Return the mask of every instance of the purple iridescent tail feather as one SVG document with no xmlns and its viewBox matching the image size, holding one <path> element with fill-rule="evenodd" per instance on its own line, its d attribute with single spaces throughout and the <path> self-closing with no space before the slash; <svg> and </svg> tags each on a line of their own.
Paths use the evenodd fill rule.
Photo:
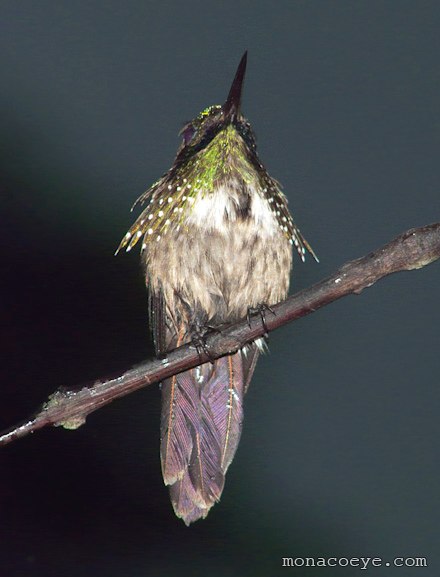
<svg viewBox="0 0 440 577">
<path fill-rule="evenodd" d="M 212 505 L 219 500 L 224 486 L 225 474 L 235 454 L 240 439 L 243 417 L 243 398 L 253 373 L 258 355 L 258 347 L 253 343 L 247 349 L 202 365 L 165 381 L 162 386 L 161 449 L 162 470 L 165 483 L 170 486 L 170 496 L 176 515 L 184 520 L 187 525 L 200 518 L 206 517 Z"/>
</svg>

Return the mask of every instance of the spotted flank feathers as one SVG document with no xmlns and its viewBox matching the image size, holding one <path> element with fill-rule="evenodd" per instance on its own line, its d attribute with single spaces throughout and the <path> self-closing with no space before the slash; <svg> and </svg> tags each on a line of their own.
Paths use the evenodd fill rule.
<svg viewBox="0 0 440 577">
<path fill-rule="evenodd" d="M 161 180 L 157 182 L 137 200 L 134 206 L 138 204 L 144 205 L 149 199 L 149 203 L 122 240 L 115 254 L 124 248 L 128 252 L 142 239 L 142 251 L 147 248 L 148 243 L 159 242 L 170 229 L 177 232 L 183 227 L 187 229 L 191 220 L 191 213 L 199 200 L 208 198 L 213 195 L 213 190 L 207 187 L 206 178 L 196 177 L 192 184 L 186 176 L 171 180 L 168 173 Z M 270 211 L 282 233 L 296 249 L 303 263 L 307 250 L 318 263 L 318 258 L 315 253 L 294 222 L 289 212 L 286 197 L 281 191 L 279 185 L 266 172 L 258 183 L 258 192 L 254 188 L 255 192 Z M 265 172 L 261 164 L 259 169 Z"/>
</svg>

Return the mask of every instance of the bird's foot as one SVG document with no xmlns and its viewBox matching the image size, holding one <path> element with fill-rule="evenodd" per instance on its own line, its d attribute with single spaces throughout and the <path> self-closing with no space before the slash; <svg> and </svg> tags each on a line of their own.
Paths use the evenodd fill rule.
<svg viewBox="0 0 440 577">
<path fill-rule="evenodd" d="M 220 330 L 215 327 L 208 325 L 204 325 L 196 323 L 191 326 L 191 341 L 198 354 L 201 361 L 206 361 L 205 356 L 212 365 L 215 359 L 212 356 L 207 345 L 206 341 L 206 337 L 209 332 L 212 331 L 220 332 Z"/>
<path fill-rule="evenodd" d="M 267 342 L 268 338 L 268 331 L 266 323 L 266 312 L 269 311 L 274 315 L 276 315 L 275 311 L 268 305 L 264 303 L 261 303 L 256 306 L 248 307 L 247 314 L 247 321 L 250 329 L 251 327 L 251 318 L 253 314 L 259 314 L 263 326 L 264 332 L 264 338 Z"/>
</svg>

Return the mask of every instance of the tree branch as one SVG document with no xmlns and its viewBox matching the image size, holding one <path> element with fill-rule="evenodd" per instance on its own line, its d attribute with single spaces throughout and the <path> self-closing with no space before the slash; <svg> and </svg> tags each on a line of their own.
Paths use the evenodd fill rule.
<svg viewBox="0 0 440 577">
<path fill-rule="evenodd" d="M 345 264 L 333 275 L 272 307 L 274 314 L 267 312 L 265 324 L 268 332 L 308 314 L 348 294 L 358 294 L 365 288 L 369 287 L 383 277 L 399 271 L 418 269 L 440 258 L 440 222 L 407 231 L 379 249 L 361 258 Z M 168 358 L 150 360 L 126 372 L 118 377 L 75 390 L 59 390 L 52 394 L 36 415 L 27 421 L 3 433 L 0 437 L 0 445 L 4 445 L 48 425 L 61 426 L 70 429 L 75 429 L 85 422 L 87 415 L 116 399 L 143 387 L 156 383 L 209 360 L 203 352 L 200 356 L 192 345 L 185 345 L 169 353 Z M 235 352 L 248 343 L 263 335 L 265 331 L 259 316 L 253 316 L 250 327 L 246 320 L 221 328 L 221 332 L 213 332 L 208 335 L 206 343 L 211 359 Z"/>
</svg>

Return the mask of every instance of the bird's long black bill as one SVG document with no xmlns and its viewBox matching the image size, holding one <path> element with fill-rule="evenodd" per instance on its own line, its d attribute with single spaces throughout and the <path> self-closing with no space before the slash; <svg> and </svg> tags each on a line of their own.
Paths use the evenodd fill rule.
<svg viewBox="0 0 440 577">
<path fill-rule="evenodd" d="M 233 81 L 226 101 L 223 107 L 223 109 L 226 115 L 233 114 L 237 112 L 240 108 L 241 98 L 247 62 L 247 50 L 243 55 L 238 66 L 235 76 Z"/>
</svg>

